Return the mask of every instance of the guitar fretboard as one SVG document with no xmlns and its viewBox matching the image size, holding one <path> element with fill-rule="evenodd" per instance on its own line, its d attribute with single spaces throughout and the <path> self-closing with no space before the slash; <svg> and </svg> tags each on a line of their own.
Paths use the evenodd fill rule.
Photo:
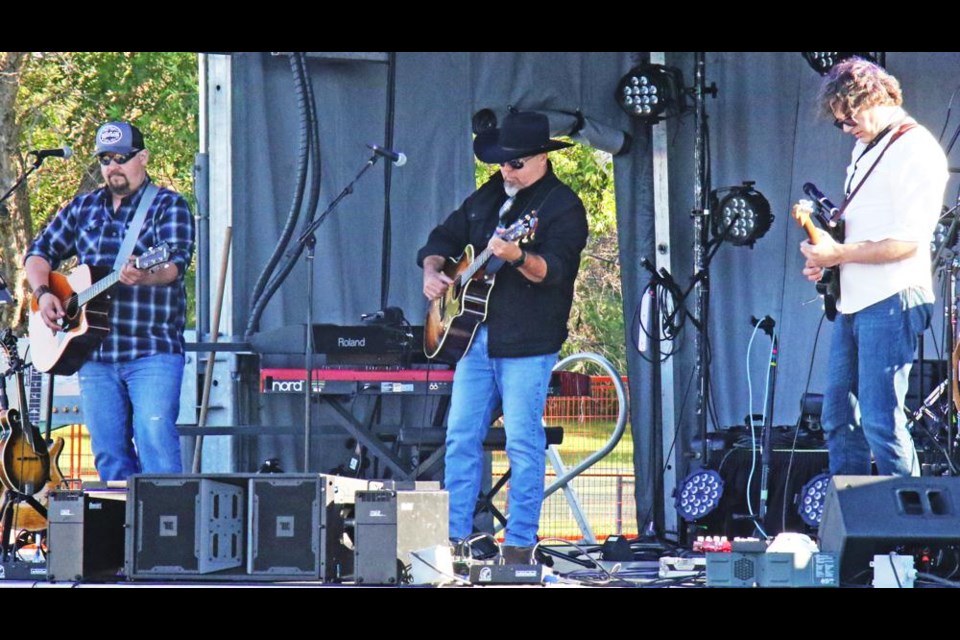
<svg viewBox="0 0 960 640">
<path fill-rule="evenodd" d="M 477 256 L 470 266 L 463 271 L 460 276 L 461 284 L 468 281 L 473 278 L 480 269 L 483 268 L 492 256 L 492 253 L 489 248 L 486 248 Z"/>
<path fill-rule="evenodd" d="M 119 281 L 120 271 L 113 271 L 108 275 L 99 280 L 84 291 L 77 295 L 77 304 L 81 307 L 85 305 L 93 299 L 100 295 L 110 288 Z"/>
<path fill-rule="evenodd" d="M 472 279 L 481 268 L 483 268 L 492 256 L 492 252 L 488 247 L 483 250 L 465 270 L 461 273 L 458 285 L 462 285 Z M 512 241 L 525 236 L 530 230 L 530 225 L 531 215 L 527 215 L 526 217 L 518 221 L 504 232 L 500 237 L 506 241 Z"/>
</svg>

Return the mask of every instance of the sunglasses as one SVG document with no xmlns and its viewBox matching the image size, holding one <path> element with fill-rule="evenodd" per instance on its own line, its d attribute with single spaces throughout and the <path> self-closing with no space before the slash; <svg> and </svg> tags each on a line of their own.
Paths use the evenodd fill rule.
<svg viewBox="0 0 960 640">
<path fill-rule="evenodd" d="M 125 164 L 138 154 L 142 150 L 135 150 L 127 154 L 112 153 L 110 152 L 102 154 L 98 157 L 99 163 L 103 166 L 109 166 L 111 162 L 115 162 L 120 165 Z"/>
<path fill-rule="evenodd" d="M 835 118 L 833 123 L 835 127 L 842 130 L 845 126 L 852 128 L 858 124 L 856 120 L 851 117 L 844 119 L 837 119 Z"/>
<path fill-rule="evenodd" d="M 515 170 L 519 170 L 523 169 L 527 161 L 533 158 L 535 156 L 530 156 L 525 158 L 510 160 L 506 162 L 499 163 L 501 167 L 508 166 Z"/>
</svg>

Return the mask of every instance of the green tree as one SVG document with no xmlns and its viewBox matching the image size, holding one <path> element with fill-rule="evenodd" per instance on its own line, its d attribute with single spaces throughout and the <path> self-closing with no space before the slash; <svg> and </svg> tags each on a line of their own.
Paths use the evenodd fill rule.
<svg viewBox="0 0 960 640">
<path fill-rule="evenodd" d="M 0 273 L 6 281 L 11 294 L 17 299 L 18 305 L 0 305 L 0 322 L 3 328 L 15 323 L 23 315 L 26 299 L 26 289 L 20 284 L 19 265 L 22 260 L 25 245 L 30 236 L 29 205 L 25 189 L 19 188 L 6 202 L 0 212 Z M 23 160 L 18 153 L 20 142 L 20 130 L 14 108 L 16 102 L 22 70 L 28 55 L 24 52 L 0 52 L 0 191 L 4 192 L 12 185 L 23 167 Z"/>
</svg>

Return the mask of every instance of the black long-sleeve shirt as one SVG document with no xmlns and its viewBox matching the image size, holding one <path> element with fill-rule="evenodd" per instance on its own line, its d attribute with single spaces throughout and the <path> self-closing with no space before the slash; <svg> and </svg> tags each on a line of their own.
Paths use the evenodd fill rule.
<svg viewBox="0 0 960 640">
<path fill-rule="evenodd" d="M 588 229 L 585 210 L 579 197 L 549 170 L 543 178 L 519 192 L 503 224 L 507 226 L 535 209 L 538 221 L 534 235 L 520 242 L 523 248 L 542 257 L 547 263 L 546 277 L 540 284 L 529 281 L 518 270 L 506 264 L 497 272 L 495 285 L 490 295 L 487 318 L 489 357 L 522 357 L 558 352 L 567 336 L 567 322 L 572 304 L 581 253 L 586 244 Z M 442 224 L 431 232 L 425 245 L 419 250 L 417 260 L 421 267 L 426 256 L 435 255 L 454 258 L 462 254 L 468 243 L 481 252 L 498 226 L 498 213 L 507 196 L 503 188 L 503 178 L 499 172 L 467 198 Z"/>
</svg>

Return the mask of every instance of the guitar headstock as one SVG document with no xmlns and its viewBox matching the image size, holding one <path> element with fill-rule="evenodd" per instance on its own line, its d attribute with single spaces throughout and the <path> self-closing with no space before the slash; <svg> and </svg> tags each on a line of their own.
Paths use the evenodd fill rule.
<svg viewBox="0 0 960 640">
<path fill-rule="evenodd" d="M 791 209 L 791 217 L 796 220 L 801 227 L 804 227 L 811 222 L 811 217 L 814 213 L 815 209 L 812 201 L 804 199 L 800 199 Z"/>
<path fill-rule="evenodd" d="M 135 265 L 138 270 L 149 270 L 157 266 L 170 260 L 170 251 L 168 243 L 165 242 L 151 248 L 135 259 Z"/>
<path fill-rule="evenodd" d="M 535 232 L 538 222 L 538 218 L 535 213 L 530 213 L 519 219 L 508 228 L 501 234 L 501 238 L 507 241 L 521 240 L 530 236 Z"/>
</svg>

